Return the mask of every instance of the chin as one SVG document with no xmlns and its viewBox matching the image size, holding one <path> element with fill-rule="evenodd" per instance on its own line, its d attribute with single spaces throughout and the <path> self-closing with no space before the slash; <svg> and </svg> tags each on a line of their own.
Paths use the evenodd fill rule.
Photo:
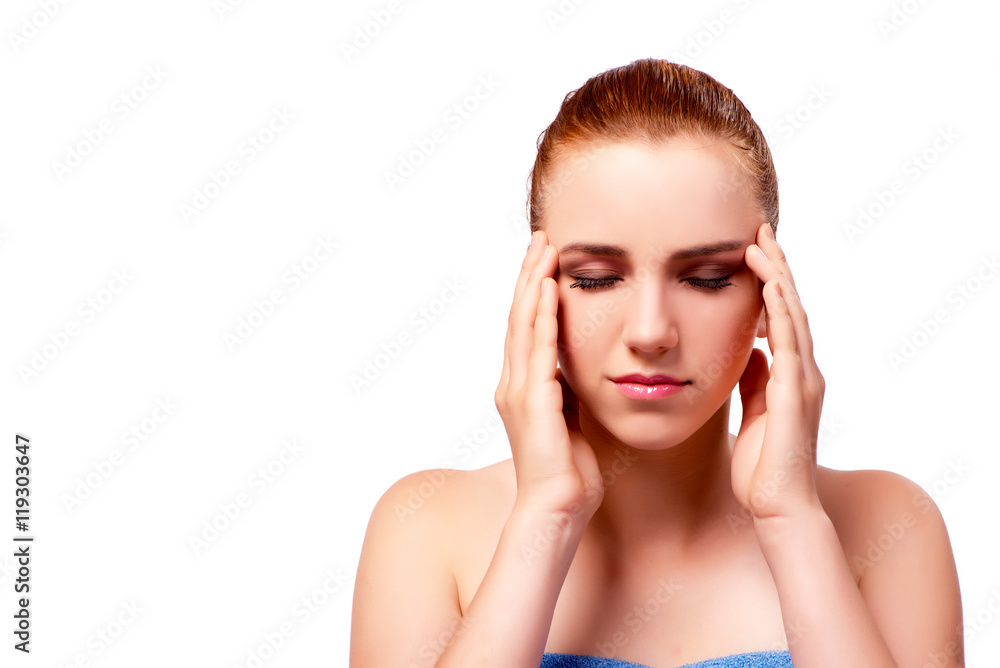
<svg viewBox="0 0 1000 668">
<path fill-rule="evenodd" d="M 588 417 L 597 431 L 630 447 L 640 450 L 665 450 L 682 443 L 711 422 L 732 394 L 732 387 L 728 394 L 723 391 L 724 384 L 719 384 L 698 395 L 695 402 L 682 399 L 680 394 L 658 402 L 652 401 L 647 403 L 625 400 L 613 396 L 597 402 L 586 402 Z"/>
<path fill-rule="evenodd" d="M 601 411 L 589 414 L 590 419 L 597 423 L 596 427 L 610 437 L 634 449 L 651 451 L 668 449 L 684 441 L 703 425 L 689 415 L 683 417 L 663 412 L 641 412 L 612 410 L 609 415 Z"/>
</svg>

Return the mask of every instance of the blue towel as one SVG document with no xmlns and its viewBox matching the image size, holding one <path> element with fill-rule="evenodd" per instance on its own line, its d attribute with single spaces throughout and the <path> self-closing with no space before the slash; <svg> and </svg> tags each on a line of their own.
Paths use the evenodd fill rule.
<svg viewBox="0 0 1000 668">
<path fill-rule="evenodd" d="M 771 650 L 735 654 L 701 661 L 680 667 L 681 668 L 794 668 L 788 650 Z M 651 668 L 643 665 L 611 658 L 604 658 L 595 656 L 558 653 L 544 653 L 540 668 Z"/>
</svg>

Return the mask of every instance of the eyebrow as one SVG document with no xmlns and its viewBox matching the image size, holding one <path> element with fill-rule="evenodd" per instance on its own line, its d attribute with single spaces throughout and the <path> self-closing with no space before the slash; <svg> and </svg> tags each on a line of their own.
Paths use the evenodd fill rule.
<svg viewBox="0 0 1000 668">
<path fill-rule="evenodd" d="M 669 256 L 671 260 L 681 260 L 701 257 L 744 248 L 749 244 L 739 240 L 729 240 L 720 242 L 677 250 Z M 624 258 L 628 256 L 628 251 L 619 246 L 606 244 L 598 244 L 582 242 L 573 242 L 565 246 L 560 250 L 560 254 L 571 251 L 580 251 L 592 255 L 617 258 Z"/>
</svg>

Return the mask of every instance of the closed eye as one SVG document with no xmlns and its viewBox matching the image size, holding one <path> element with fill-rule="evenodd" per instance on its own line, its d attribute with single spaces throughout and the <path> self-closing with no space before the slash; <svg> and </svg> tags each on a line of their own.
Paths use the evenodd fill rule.
<svg viewBox="0 0 1000 668">
<path fill-rule="evenodd" d="M 583 289 L 593 289 L 607 287 L 613 284 L 614 282 L 622 280 L 620 277 L 613 277 L 593 278 L 573 276 L 570 277 L 577 280 L 569 286 L 570 288 L 579 287 Z"/>
<path fill-rule="evenodd" d="M 699 288 L 703 288 L 711 290 L 718 290 L 733 284 L 727 280 L 731 278 L 732 274 L 726 276 L 712 279 L 694 278 L 685 279 L 685 281 L 694 286 Z"/>
<path fill-rule="evenodd" d="M 609 277 L 595 278 L 571 276 L 576 281 L 568 287 L 573 288 L 578 287 L 582 289 L 598 289 L 610 286 L 616 282 L 623 280 L 621 277 Z M 732 274 L 723 277 L 710 279 L 700 278 L 689 278 L 683 280 L 694 287 L 715 291 L 734 284 L 728 281 Z"/>
</svg>

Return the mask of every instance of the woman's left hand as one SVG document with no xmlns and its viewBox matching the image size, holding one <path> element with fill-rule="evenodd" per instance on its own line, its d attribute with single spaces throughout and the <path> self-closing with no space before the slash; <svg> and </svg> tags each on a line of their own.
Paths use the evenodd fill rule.
<svg viewBox="0 0 1000 668">
<path fill-rule="evenodd" d="M 821 507 L 815 487 L 816 449 L 825 382 L 814 359 L 811 332 L 785 256 L 766 223 L 757 228 L 756 244 L 749 245 L 745 252 L 746 263 L 762 281 L 767 325 L 767 338 L 773 361 L 769 372 L 764 351 L 754 348 L 739 383 L 743 409 L 742 423 L 734 447 L 731 468 L 731 481 L 736 498 L 756 520 L 775 517 L 794 517 Z"/>
</svg>

